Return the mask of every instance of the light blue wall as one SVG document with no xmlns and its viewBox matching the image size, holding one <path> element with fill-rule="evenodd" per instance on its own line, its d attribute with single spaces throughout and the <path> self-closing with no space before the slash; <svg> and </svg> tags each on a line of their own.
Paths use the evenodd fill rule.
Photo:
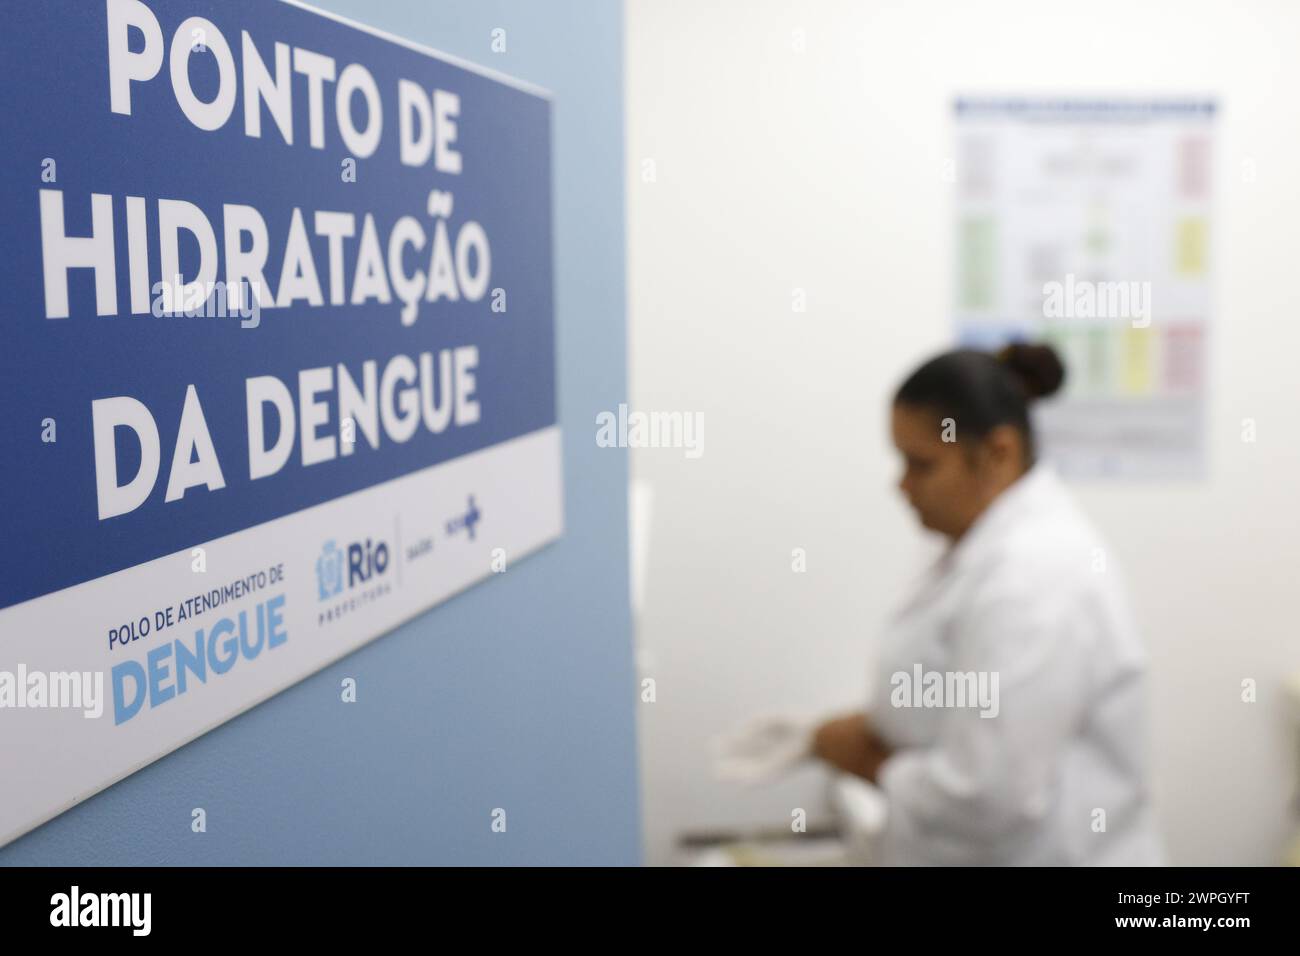
<svg viewBox="0 0 1300 956">
<path fill-rule="evenodd" d="M 322 7 L 547 87 L 554 92 L 554 169 L 559 415 L 564 437 L 566 535 L 558 542 L 161 760 L 0 850 L 0 864 L 128 865 L 141 864 L 633 864 L 641 859 L 634 711 L 636 695 L 627 594 L 626 453 L 594 444 L 594 417 L 626 398 L 622 84 L 622 5 L 616 0 L 319 0 Z M 359 702 L 341 704 L 338 685 L 345 675 L 358 679 Z M 191 808 L 207 810 L 208 833 L 190 832 Z M 490 52 L 490 30 L 507 30 L 507 53 Z M 507 810 L 507 831 L 493 834 L 490 815 L 496 806 Z"/>
</svg>

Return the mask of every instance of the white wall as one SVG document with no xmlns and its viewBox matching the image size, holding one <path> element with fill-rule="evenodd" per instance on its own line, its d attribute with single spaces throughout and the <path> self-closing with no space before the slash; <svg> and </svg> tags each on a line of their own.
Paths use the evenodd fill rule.
<svg viewBox="0 0 1300 956">
<path fill-rule="evenodd" d="M 954 92 L 1210 94 L 1219 98 L 1214 273 L 1217 305 L 1211 333 L 1211 477 L 1198 483 L 1090 484 L 1078 492 L 1123 561 L 1153 657 L 1156 795 L 1174 863 L 1274 863 L 1289 833 L 1296 735 L 1288 723 L 1279 680 L 1300 667 L 1300 427 L 1300 288 L 1297 284 L 1300 147 L 1300 5 L 1286 2 L 1046 2 L 1039 0 L 778 3 L 628 0 L 627 31 L 630 373 L 634 409 L 702 411 L 706 422 L 703 458 L 688 461 L 679 449 L 635 451 L 632 474 L 653 488 L 654 506 L 639 635 L 643 676 L 656 678 L 657 701 L 640 706 L 647 860 L 667 863 L 681 830 L 746 823 L 788 827 L 791 808 L 823 809 L 821 773 L 812 770 L 773 790 L 743 791 L 710 780 L 708 738 L 754 714 L 781 710 L 814 713 L 858 706 L 877 629 L 933 543 L 920 537 L 893 488 L 896 471 L 885 428 L 887 397 L 912 364 L 950 343 L 951 188 L 942 175 L 951 150 L 950 102 Z M 1259 703 L 1239 701 L 1244 677 L 1259 681 Z M 808 573 L 791 573 L 791 550 L 807 549 Z M 1257 443 L 1240 441 L 1245 416 L 1257 421 Z M 795 287 L 807 290 L 807 313 L 791 312 Z M 644 159 L 654 159 L 656 182 L 642 182 Z M 806 52 L 794 52 L 795 30 L 804 30 Z"/>
</svg>

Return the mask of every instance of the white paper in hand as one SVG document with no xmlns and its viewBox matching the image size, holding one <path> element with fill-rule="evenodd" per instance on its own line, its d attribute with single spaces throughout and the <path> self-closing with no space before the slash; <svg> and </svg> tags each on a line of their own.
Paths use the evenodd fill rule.
<svg viewBox="0 0 1300 956">
<path fill-rule="evenodd" d="M 713 741 L 715 775 L 724 781 L 751 784 L 771 781 L 790 771 L 811 755 L 812 736 L 815 725 L 813 721 L 782 716 L 769 716 L 755 720 L 736 731 L 725 734 Z"/>
</svg>

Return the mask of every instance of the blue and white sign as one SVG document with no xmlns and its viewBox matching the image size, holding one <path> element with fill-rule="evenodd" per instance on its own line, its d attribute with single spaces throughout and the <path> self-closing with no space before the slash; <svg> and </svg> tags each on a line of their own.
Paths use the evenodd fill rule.
<svg viewBox="0 0 1300 956">
<path fill-rule="evenodd" d="M 561 535 L 563 522 L 552 286 L 550 103 L 545 91 L 294 3 L 251 0 L 49 0 L 8 9 L 0 46 L 7 75 L 0 183 L 0 380 L 2 472 L 0 502 L 0 844 L 5 842 Z"/>
</svg>

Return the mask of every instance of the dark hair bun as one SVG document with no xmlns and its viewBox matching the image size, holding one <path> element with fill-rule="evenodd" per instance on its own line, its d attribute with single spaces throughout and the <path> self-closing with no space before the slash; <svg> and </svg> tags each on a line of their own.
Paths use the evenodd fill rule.
<svg viewBox="0 0 1300 956">
<path fill-rule="evenodd" d="M 1013 343 L 997 352 L 997 359 L 1008 369 L 1024 388 L 1027 396 L 1032 399 L 1048 396 L 1059 390 L 1065 378 L 1065 368 L 1058 355 L 1051 346 L 1044 344 Z"/>
</svg>

